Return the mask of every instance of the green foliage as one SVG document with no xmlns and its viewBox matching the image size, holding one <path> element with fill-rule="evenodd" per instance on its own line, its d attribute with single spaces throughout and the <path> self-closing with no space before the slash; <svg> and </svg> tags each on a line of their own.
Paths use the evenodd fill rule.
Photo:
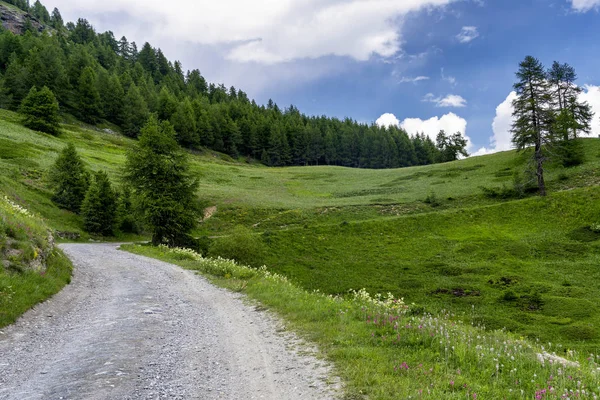
<svg viewBox="0 0 600 400">
<path fill-rule="evenodd" d="M 124 233 L 139 233 L 140 229 L 137 220 L 137 211 L 134 206 L 132 199 L 131 190 L 129 186 L 125 186 L 118 197 L 117 208 L 117 226 L 118 230 Z"/>
<path fill-rule="evenodd" d="M 21 105 L 20 111 L 23 116 L 23 124 L 27 127 L 31 129 L 57 135 L 60 132 L 59 117 L 58 113 L 59 107 L 57 100 L 51 90 L 44 86 L 40 91 L 35 86 L 31 89 L 28 95 L 23 101 Z"/>
<path fill-rule="evenodd" d="M 152 241 L 154 245 L 164 243 L 174 247 L 186 240 L 186 235 L 196 226 L 197 220 L 195 191 L 198 185 L 197 181 L 191 177 L 189 170 L 189 163 L 186 155 L 177 144 L 173 127 L 168 121 L 160 123 L 153 115 L 141 132 L 139 142 L 132 151 L 128 152 L 124 173 L 126 179 L 139 199 L 141 209 L 146 223 L 152 233 Z"/>
<path fill-rule="evenodd" d="M 213 241 L 207 254 L 211 257 L 219 257 L 234 260 L 243 265 L 247 265 L 258 268 L 264 264 L 266 253 L 266 247 L 260 236 L 243 226 L 237 226 L 226 236 Z"/>
<path fill-rule="evenodd" d="M 145 100 L 141 95 L 139 90 L 135 84 L 132 84 L 129 88 L 125 100 L 122 117 L 123 119 L 123 128 L 125 134 L 131 137 L 137 137 L 139 134 L 141 129 L 147 121 L 149 116 L 148 107 Z"/>
<path fill-rule="evenodd" d="M 445 131 L 441 129 L 436 139 L 436 146 L 439 151 L 439 155 L 438 159 L 440 163 L 449 162 L 458 160 L 459 156 L 468 157 L 469 155 L 466 149 L 467 145 L 467 141 L 460 132 L 458 132 L 450 136 L 446 135 Z"/>
<path fill-rule="evenodd" d="M 98 234 L 105 236 L 113 236 L 117 213 L 117 201 L 115 193 L 112 188 L 108 175 L 103 170 L 95 174 L 81 206 L 81 214 L 83 218 L 84 229 L 89 233 Z"/>
<path fill-rule="evenodd" d="M 50 172 L 50 179 L 54 189 L 52 199 L 60 207 L 76 213 L 79 213 L 89 185 L 89 175 L 73 144 L 69 143 L 63 150 L 54 164 Z"/>
<path fill-rule="evenodd" d="M 567 140 L 559 143 L 556 150 L 557 156 L 560 161 L 564 167 L 568 168 L 577 166 L 583 164 L 585 160 L 585 152 L 582 144 L 580 141 L 572 140 Z"/>
<path fill-rule="evenodd" d="M 78 114 L 81 119 L 86 122 L 92 123 L 96 122 L 100 114 L 100 95 L 96 83 L 96 75 L 91 67 L 86 67 L 83 71 L 78 81 Z"/>
<path fill-rule="evenodd" d="M 424 200 L 423 202 L 433 207 L 437 207 L 441 205 L 441 203 L 435 193 L 435 192 L 431 191 L 428 195 Z"/>
</svg>

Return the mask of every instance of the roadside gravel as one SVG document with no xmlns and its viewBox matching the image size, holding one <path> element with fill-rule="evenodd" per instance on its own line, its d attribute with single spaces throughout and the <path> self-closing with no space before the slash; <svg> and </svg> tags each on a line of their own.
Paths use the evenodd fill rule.
<svg viewBox="0 0 600 400">
<path fill-rule="evenodd" d="M 0 399 L 282 399 L 333 399 L 338 395 L 339 387 L 326 364 L 312 355 L 312 349 L 282 330 L 282 324 L 274 317 L 243 301 L 241 296 L 213 286 L 201 277 L 170 264 L 117 250 L 117 246 L 109 244 L 70 244 L 60 246 L 73 261 L 76 266 L 72 283 L 56 296 L 27 313 L 15 324 L 0 331 Z"/>
</svg>

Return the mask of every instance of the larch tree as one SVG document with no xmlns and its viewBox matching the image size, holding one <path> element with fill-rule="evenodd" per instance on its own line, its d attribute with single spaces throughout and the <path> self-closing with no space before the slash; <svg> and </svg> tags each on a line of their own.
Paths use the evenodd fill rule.
<svg viewBox="0 0 600 400">
<path fill-rule="evenodd" d="M 88 233 L 99 234 L 105 236 L 113 236 L 116 221 L 117 201 L 116 195 L 111 185 L 108 175 L 103 171 L 98 171 L 95 175 L 87 191 L 81 206 L 81 214 L 83 218 L 84 228 Z"/>
<path fill-rule="evenodd" d="M 178 144 L 176 140 L 176 134 L 171 123 L 167 121 L 159 122 L 154 114 L 140 132 L 139 141 L 133 149 L 127 153 L 127 159 L 124 172 L 125 179 L 132 189 L 134 194 L 137 198 L 146 223 L 152 233 L 152 245 L 166 244 L 170 246 L 176 246 L 185 245 L 189 237 L 189 233 L 195 226 L 197 222 L 196 189 L 199 183 L 190 175 L 187 155 Z"/>
<path fill-rule="evenodd" d="M 61 153 L 57 159 L 50 172 L 50 180 L 53 187 L 53 191 L 52 200 L 60 207 L 76 213 L 79 213 L 89 185 L 89 175 L 82 160 L 77 153 L 76 149 L 71 142 Z"/>
<path fill-rule="evenodd" d="M 21 105 L 20 112 L 23 116 L 23 124 L 27 127 L 31 129 L 55 135 L 60 132 L 59 117 L 59 105 L 52 91 L 48 88 L 44 86 L 40 91 L 35 86 L 31 89 L 28 95 L 23 101 Z"/>
<path fill-rule="evenodd" d="M 584 90 L 575 84 L 577 76 L 573 67 L 566 63 L 562 64 L 555 61 L 552 66 L 547 72 L 547 78 L 551 85 L 551 90 L 556 117 L 556 122 L 555 129 L 557 134 L 561 135 L 564 141 L 577 138 L 579 132 L 589 133 L 591 129 L 591 122 L 593 115 L 590 105 L 586 102 L 579 101 L 579 96 Z"/>
<path fill-rule="evenodd" d="M 513 85 L 518 97 L 513 102 L 513 117 L 514 121 L 511 129 L 512 139 L 518 150 L 522 150 L 531 146 L 534 148 L 533 157 L 535 172 L 540 196 L 546 196 L 546 189 L 544 175 L 544 164 L 547 159 L 545 146 L 554 142 L 555 138 L 553 131 L 553 116 L 551 86 L 543 66 L 539 60 L 531 56 L 527 56 L 520 64 L 516 75 L 519 81 Z"/>
</svg>

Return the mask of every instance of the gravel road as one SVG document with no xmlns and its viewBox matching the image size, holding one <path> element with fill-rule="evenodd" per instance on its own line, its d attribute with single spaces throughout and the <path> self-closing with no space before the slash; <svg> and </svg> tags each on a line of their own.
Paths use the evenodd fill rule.
<svg viewBox="0 0 600 400">
<path fill-rule="evenodd" d="M 60 246 L 76 265 L 73 281 L 61 293 L 27 313 L 15 324 L 0 331 L 0 399 L 247 399 L 334 399 L 337 395 L 337 385 L 326 384 L 330 372 L 327 366 L 312 355 L 310 349 L 289 333 L 284 333 L 277 319 L 242 300 L 239 295 L 214 287 L 201 277 L 170 264 L 120 251 L 115 244 L 70 244 Z"/>
</svg>

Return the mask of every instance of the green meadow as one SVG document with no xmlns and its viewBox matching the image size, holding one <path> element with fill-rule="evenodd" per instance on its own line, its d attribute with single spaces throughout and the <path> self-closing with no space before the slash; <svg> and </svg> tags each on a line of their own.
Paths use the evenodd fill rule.
<svg viewBox="0 0 600 400">
<path fill-rule="evenodd" d="M 541 199 L 531 192 L 524 199 L 484 195 L 483 187 L 497 191 L 512 187 L 514 173 L 522 173 L 527 167 L 528 153 L 506 152 L 444 164 L 393 170 L 364 170 L 334 167 L 267 168 L 249 160 L 234 160 L 217 152 L 191 152 L 192 168 L 200 181 L 198 200 L 203 207 L 218 206 L 215 215 L 200 224 L 195 234 L 209 244 L 224 239 L 239 225 L 249 228 L 265 245 L 263 264 L 304 288 L 342 296 L 352 289 L 366 288 L 370 293 L 391 293 L 421 307 L 424 312 L 438 313 L 444 309 L 462 315 L 466 321 L 491 329 L 505 328 L 521 336 L 560 344 L 564 347 L 595 351 L 600 346 L 598 273 L 600 236 L 589 227 L 599 222 L 600 140 L 583 139 L 587 162 L 580 166 L 566 169 L 549 163 L 547 170 L 550 196 Z M 125 153 L 133 141 L 111 131 L 110 127 L 94 128 L 74 123 L 63 125 L 63 134 L 57 137 L 34 132 L 20 126 L 16 114 L 0 110 L 0 191 L 45 219 L 47 224 L 58 231 L 77 232 L 87 241 L 78 216 L 57 208 L 51 201 L 46 172 L 67 142 L 73 142 L 90 170 L 106 170 L 118 187 Z"/>
</svg>

